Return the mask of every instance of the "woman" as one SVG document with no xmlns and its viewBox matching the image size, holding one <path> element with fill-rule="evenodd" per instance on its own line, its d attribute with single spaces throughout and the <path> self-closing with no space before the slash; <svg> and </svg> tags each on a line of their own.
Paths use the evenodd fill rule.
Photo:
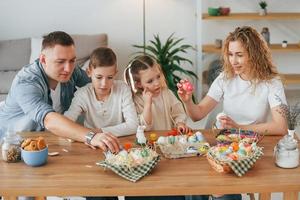
<svg viewBox="0 0 300 200">
<path fill-rule="evenodd" d="M 283 85 L 280 79 L 276 68 L 272 62 L 270 50 L 262 37 L 254 28 L 244 26 L 236 28 L 233 32 L 229 34 L 225 41 L 222 55 L 223 71 L 215 80 L 212 84 L 207 94 L 204 98 L 198 105 L 194 104 L 191 98 L 192 92 L 184 90 L 182 86 L 183 81 L 178 85 L 178 93 L 186 108 L 188 114 L 192 120 L 196 121 L 203 118 L 216 107 L 219 102 L 223 101 L 223 115 L 219 117 L 221 128 L 238 128 L 255 131 L 261 133 L 277 135 L 287 133 L 287 128 L 286 121 L 279 105 L 286 102 Z M 214 195 L 213 199 L 229 199 L 233 200 L 237 199 L 241 199 L 241 194 L 235 195 Z M 271 120 L 268 120 L 268 116 L 271 112 Z"/>
</svg>

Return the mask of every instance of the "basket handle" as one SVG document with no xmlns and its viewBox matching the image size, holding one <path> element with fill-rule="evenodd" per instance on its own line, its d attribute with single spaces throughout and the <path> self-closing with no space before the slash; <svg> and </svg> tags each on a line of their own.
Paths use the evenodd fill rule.
<svg viewBox="0 0 300 200">
<path fill-rule="evenodd" d="M 258 135 L 256 143 L 258 144 L 265 136 L 265 132 L 263 133 L 262 134 L 257 132 Z"/>
</svg>

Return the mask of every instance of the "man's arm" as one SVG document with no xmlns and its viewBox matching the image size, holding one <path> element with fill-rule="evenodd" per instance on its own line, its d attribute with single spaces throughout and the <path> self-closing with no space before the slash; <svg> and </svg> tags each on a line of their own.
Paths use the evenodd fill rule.
<svg viewBox="0 0 300 200">
<path fill-rule="evenodd" d="M 58 113 L 54 112 L 50 112 L 45 116 L 44 120 L 44 124 L 46 129 L 59 136 L 65 137 L 73 139 L 77 141 L 85 142 L 86 138 L 85 137 L 87 133 L 91 131 L 91 130 L 80 125 L 72 121 L 66 117 Z M 93 138 L 91 141 L 91 145 L 94 146 L 101 148 L 103 151 L 107 151 L 108 149 L 113 152 L 118 152 L 120 149 L 120 145 L 118 139 L 113 135 L 109 133 L 97 133 Z"/>
</svg>

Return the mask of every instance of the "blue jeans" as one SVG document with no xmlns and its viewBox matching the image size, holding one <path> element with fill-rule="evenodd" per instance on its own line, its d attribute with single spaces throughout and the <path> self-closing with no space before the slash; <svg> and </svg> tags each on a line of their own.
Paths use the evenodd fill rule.
<svg viewBox="0 0 300 200">
<path fill-rule="evenodd" d="M 208 200 L 209 199 L 209 195 L 188 195 L 190 196 L 185 196 L 185 200 Z"/>
<path fill-rule="evenodd" d="M 229 195 L 224 195 L 220 197 L 213 197 L 212 195 L 212 200 L 242 200 L 242 198 L 241 194 L 227 194 Z"/>
<path fill-rule="evenodd" d="M 148 197 L 142 196 L 138 196 L 136 197 L 125 197 L 125 200 L 185 200 L 185 197 L 183 196 L 146 196 Z"/>
<path fill-rule="evenodd" d="M 118 197 L 86 197 L 86 200 L 118 200 Z"/>
</svg>

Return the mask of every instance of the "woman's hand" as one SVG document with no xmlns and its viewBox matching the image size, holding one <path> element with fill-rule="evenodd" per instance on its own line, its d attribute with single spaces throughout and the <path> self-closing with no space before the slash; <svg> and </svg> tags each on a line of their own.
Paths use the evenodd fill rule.
<svg viewBox="0 0 300 200">
<path fill-rule="evenodd" d="M 189 81 L 185 80 L 180 80 L 179 84 L 178 82 L 177 84 L 178 90 L 177 92 L 179 97 L 184 103 L 190 101 L 192 97 L 193 91 L 193 87 Z"/>
<path fill-rule="evenodd" d="M 228 116 L 226 115 L 222 116 L 220 116 L 219 119 L 221 126 L 222 129 L 227 128 L 225 129 L 232 128 L 239 128 L 239 125 Z"/>
<path fill-rule="evenodd" d="M 177 132 L 184 134 L 186 134 L 192 131 L 190 127 L 186 126 L 186 124 L 182 122 L 178 122 L 177 125 L 176 129 L 177 127 Z"/>
</svg>

